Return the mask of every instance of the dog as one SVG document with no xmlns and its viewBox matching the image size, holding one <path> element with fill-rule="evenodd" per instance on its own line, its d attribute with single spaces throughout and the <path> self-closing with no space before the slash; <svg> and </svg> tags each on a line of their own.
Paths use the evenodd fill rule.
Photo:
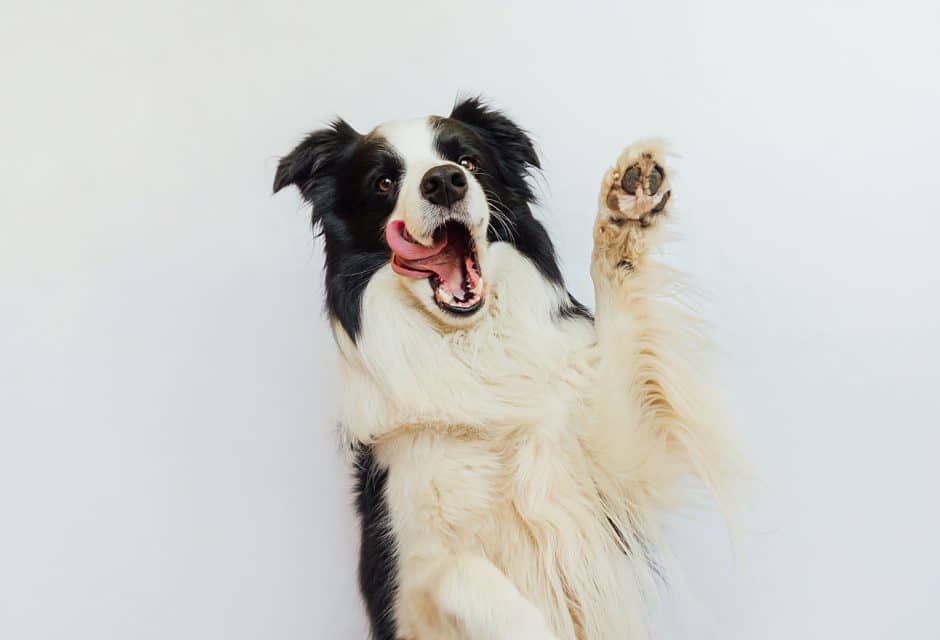
<svg viewBox="0 0 940 640">
<path fill-rule="evenodd" d="M 312 209 L 312 220 L 325 248 L 325 304 L 340 356 L 341 432 L 354 456 L 356 505 L 361 525 L 359 582 L 374 639 L 636 639 L 650 637 L 650 600 L 664 556 L 660 519 L 663 509 L 676 505 L 693 474 L 720 500 L 731 491 L 736 469 L 735 445 L 699 364 L 708 342 L 683 299 L 683 277 L 657 258 L 674 202 L 665 145 L 655 140 L 630 144 L 603 177 L 594 222 L 591 266 L 596 302 L 593 314 L 567 291 L 549 233 L 533 215 L 532 175 L 541 165 L 530 136 L 506 115 L 478 97 L 459 100 L 449 115 L 390 122 L 362 135 L 341 119 L 307 136 L 278 163 L 273 192 L 294 185 Z"/>
</svg>

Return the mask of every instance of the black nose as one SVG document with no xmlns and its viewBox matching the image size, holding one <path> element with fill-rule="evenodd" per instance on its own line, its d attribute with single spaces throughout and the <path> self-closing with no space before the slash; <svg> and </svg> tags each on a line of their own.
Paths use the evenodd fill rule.
<svg viewBox="0 0 940 640">
<path fill-rule="evenodd" d="M 467 191 L 467 180 L 462 168 L 448 164 L 435 167 L 427 171 L 423 177 L 420 186 L 421 192 L 425 199 L 431 203 L 448 207 L 462 199 Z"/>
</svg>

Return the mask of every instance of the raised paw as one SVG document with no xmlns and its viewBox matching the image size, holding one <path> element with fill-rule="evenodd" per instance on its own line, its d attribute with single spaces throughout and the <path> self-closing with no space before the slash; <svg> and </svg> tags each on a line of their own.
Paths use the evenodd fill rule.
<svg viewBox="0 0 940 640">
<path fill-rule="evenodd" d="M 672 188 L 664 161 L 665 151 L 664 144 L 657 141 L 641 141 L 627 147 L 614 165 L 605 175 L 601 186 L 599 208 L 594 232 L 595 246 L 593 265 L 609 275 L 634 273 L 642 264 L 651 243 L 655 243 L 659 234 L 650 235 L 655 221 L 668 211 Z"/>
<path fill-rule="evenodd" d="M 668 175 L 663 163 L 663 145 L 657 142 L 639 142 L 626 148 L 619 158 L 614 168 L 609 171 L 605 179 L 601 195 L 601 214 L 615 224 L 639 223 L 642 227 L 648 226 L 657 215 L 664 213 L 671 197 L 671 188 Z"/>
</svg>

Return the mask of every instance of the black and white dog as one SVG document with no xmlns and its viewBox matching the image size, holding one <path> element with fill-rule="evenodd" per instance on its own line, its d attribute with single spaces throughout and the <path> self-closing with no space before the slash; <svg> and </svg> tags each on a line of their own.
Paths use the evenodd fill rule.
<svg viewBox="0 0 940 640">
<path fill-rule="evenodd" d="M 363 135 L 341 120 L 311 134 L 279 162 L 273 190 L 295 185 L 313 210 L 313 223 L 325 240 L 326 304 L 340 353 L 342 388 L 341 425 L 357 457 L 357 505 L 361 519 L 360 583 L 375 639 L 635 639 L 649 637 L 648 597 L 661 555 L 658 512 L 673 503 L 686 475 L 695 474 L 720 498 L 733 474 L 733 449 L 695 363 L 705 341 L 677 293 L 678 275 L 654 258 L 673 201 L 662 145 L 645 141 L 627 147 L 602 180 L 591 269 L 596 295 L 596 318 L 567 292 L 549 236 L 529 208 L 534 196 L 527 177 L 540 163 L 528 135 L 504 115 L 474 98 L 457 103 L 450 116 L 386 123 Z"/>
</svg>

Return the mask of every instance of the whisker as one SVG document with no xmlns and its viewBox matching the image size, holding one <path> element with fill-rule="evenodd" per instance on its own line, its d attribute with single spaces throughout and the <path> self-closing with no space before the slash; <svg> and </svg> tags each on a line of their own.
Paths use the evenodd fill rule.
<svg viewBox="0 0 940 640">
<path fill-rule="evenodd" d="M 515 240 L 515 233 L 516 229 L 507 206 L 501 200 L 497 194 L 486 188 L 481 185 L 490 205 L 490 210 L 493 217 L 494 221 L 498 222 L 510 239 Z M 494 232 L 499 240 L 504 241 L 506 240 L 500 236 L 494 225 Z"/>
</svg>

